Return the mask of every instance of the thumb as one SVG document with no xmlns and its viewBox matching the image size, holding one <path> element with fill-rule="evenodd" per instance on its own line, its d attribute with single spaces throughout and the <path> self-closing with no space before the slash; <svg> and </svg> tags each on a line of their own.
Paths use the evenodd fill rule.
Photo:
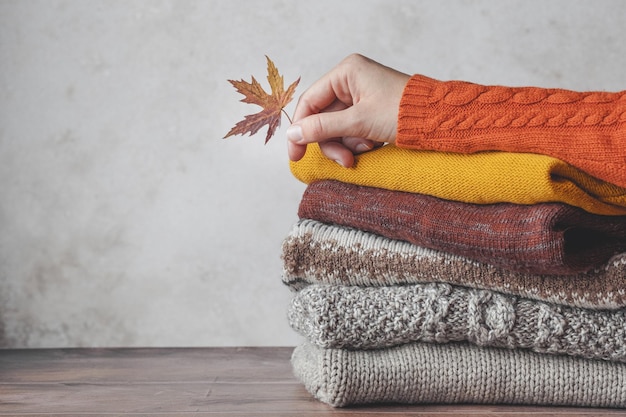
<svg viewBox="0 0 626 417">
<path fill-rule="evenodd" d="M 294 144 L 303 145 L 316 142 L 323 142 L 334 139 L 349 136 L 354 137 L 358 137 L 362 136 L 357 122 L 355 123 L 352 111 L 353 107 L 350 108 L 340 111 L 319 113 L 308 116 L 291 125 L 286 131 L 287 139 Z"/>
</svg>

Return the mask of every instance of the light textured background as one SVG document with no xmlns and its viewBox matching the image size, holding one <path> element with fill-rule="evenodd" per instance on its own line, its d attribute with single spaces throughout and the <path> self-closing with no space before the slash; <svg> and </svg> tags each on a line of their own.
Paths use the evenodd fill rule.
<svg viewBox="0 0 626 417">
<path fill-rule="evenodd" d="M 299 93 L 352 51 L 359 52 L 405 72 L 418 72 L 441 79 L 462 79 L 490 84 L 535 85 L 580 89 L 619 90 L 626 88 L 626 2 L 619 0 L 426 1 L 354 0 L 279 1 L 237 0 L 205 1 L 162 0 L 104 1 L 0 0 L 0 343 L 0 347 L 109 346 L 293 345 L 300 339 L 286 325 L 285 313 L 290 294 L 280 283 L 280 243 L 295 220 L 297 207 L 303 188 L 288 172 L 283 125 L 275 138 L 264 147 L 264 134 L 220 140 L 236 121 L 258 108 L 237 101 L 241 98 L 226 80 L 255 77 L 265 83 L 265 54 L 271 56 L 288 83 L 302 75 Z"/>
</svg>

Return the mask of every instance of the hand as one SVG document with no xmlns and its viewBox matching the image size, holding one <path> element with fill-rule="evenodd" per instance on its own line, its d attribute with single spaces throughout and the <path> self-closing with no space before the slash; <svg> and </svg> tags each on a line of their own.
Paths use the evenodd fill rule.
<svg viewBox="0 0 626 417">
<path fill-rule="evenodd" d="M 318 142 L 324 155 L 345 167 L 351 167 L 354 163 L 354 155 L 381 146 L 384 142 L 394 143 L 396 135 L 398 110 L 404 88 L 409 79 L 408 75 L 384 66 L 360 55 L 355 54 L 347 57 L 341 63 L 315 83 L 300 96 L 293 118 L 294 122 L 287 130 L 288 146 L 288 153 L 291 160 L 296 161 L 303 157 L 308 143 Z"/>
</svg>

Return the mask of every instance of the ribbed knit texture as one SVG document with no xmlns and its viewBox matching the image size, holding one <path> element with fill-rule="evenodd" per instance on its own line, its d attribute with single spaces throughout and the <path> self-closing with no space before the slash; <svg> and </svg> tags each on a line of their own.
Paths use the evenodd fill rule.
<svg viewBox="0 0 626 417">
<path fill-rule="evenodd" d="M 317 346 L 328 348 L 363 349 L 381 349 L 417 341 L 442 343 L 464 341 L 483 346 L 529 349 L 538 353 L 567 355 L 587 358 L 626 362 L 626 310 L 602 311 L 561 306 L 501 294 L 493 291 L 471 289 L 438 283 L 388 287 L 365 287 L 322 285 L 311 285 L 298 292 L 293 299 L 288 310 L 288 317 L 291 327 Z"/>
<path fill-rule="evenodd" d="M 390 402 L 415 404 L 423 403 L 452 404 L 456 403 L 563 406 L 610 407 L 626 407 L 626 364 L 614 362 L 581 359 L 565 356 L 535 354 L 529 351 L 476 347 L 463 344 L 439 344 L 415 343 L 392 348 L 368 351 L 358 350 L 324 349 L 308 344 L 299 345 L 292 354 L 293 371 L 311 394 L 321 401 L 337 407 L 361 404 Z"/>
<path fill-rule="evenodd" d="M 394 239 L 403 240 L 428 248 L 440 250 L 511 270 L 542 274 L 570 274 L 586 271 L 604 263 L 614 255 L 626 251 L 626 216 L 598 216 L 564 204 L 546 203 L 531 205 L 502 204 L 480 205 L 444 200 L 425 195 L 361 186 L 335 181 L 316 181 L 307 187 L 301 200 L 298 213 L 300 217 L 352 227 Z"/>
<path fill-rule="evenodd" d="M 400 104 L 396 145 L 415 149 L 467 153 L 489 150 L 545 154 L 564 161 L 596 177 L 626 188 L 626 92 L 611 93 L 605 92 L 578 92 L 561 89 L 546 89 L 534 87 L 521 87 L 487 86 L 461 81 L 443 82 L 415 74 L 407 84 Z"/>
<path fill-rule="evenodd" d="M 626 253 L 617 255 L 604 265 L 589 272 L 567 276 L 559 275 L 542 275 L 512 272 L 486 264 L 474 262 L 466 258 L 417 246 L 404 241 L 394 240 L 360 230 L 304 219 L 295 223 L 283 242 L 281 255 L 283 262 L 282 281 L 294 290 L 299 290 L 311 284 L 349 285 L 374 287 L 434 282 L 444 282 L 473 288 L 488 289 L 523 297 L 577 307 L 596 309 L 614 309 L 626 307 Z"/>
<path fill-rule="evenodd" d="M 500 152 L 484 152 L 472 154 L 461 154 L 403 149 L 390 145 L 357 156 L 356 166 L 352 168 L 343 168 L 323 155 L 316 143 L 308 146 L 305 156 L 298 162 L 290 162 L 291 171 L 295 177 L 307 184 L 317 180 L 332 179 L 354 184 L 386 189 L 430 195 L 444 199 L 479 204 L 487 204 L 505 202 L 520 204 L 533 204 L 545 202 L 560 202 L 581 208 L 588 212 L 605 215 L 626 215 L 626 189 L 597 179 L 557 159 L 543 155 Z"/>
</svg>

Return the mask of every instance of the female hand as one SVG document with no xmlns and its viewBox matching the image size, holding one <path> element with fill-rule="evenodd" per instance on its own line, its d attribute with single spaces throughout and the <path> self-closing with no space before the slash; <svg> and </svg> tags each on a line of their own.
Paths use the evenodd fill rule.
<svg viewBox="0 0 626 417">
<path fill-rule="evenodd" d="M 396 135 L 398 110 L 404 88 L 409 79 L 408 75 L 384 66 L 358 54 L 347 56 L 341 63 L 315 83 L 300 96 L 293 118 L 294 122 L 287 130 L 288 146 L 288 153 L 291 160 L 296 161 L 303 157 L 308 143 L 318 142 L 324 155 L 345 167 L 351 167 L 354 162 L 354 155 L 374 148 L 386 142 L 393 143 Z"/>
</svg>

